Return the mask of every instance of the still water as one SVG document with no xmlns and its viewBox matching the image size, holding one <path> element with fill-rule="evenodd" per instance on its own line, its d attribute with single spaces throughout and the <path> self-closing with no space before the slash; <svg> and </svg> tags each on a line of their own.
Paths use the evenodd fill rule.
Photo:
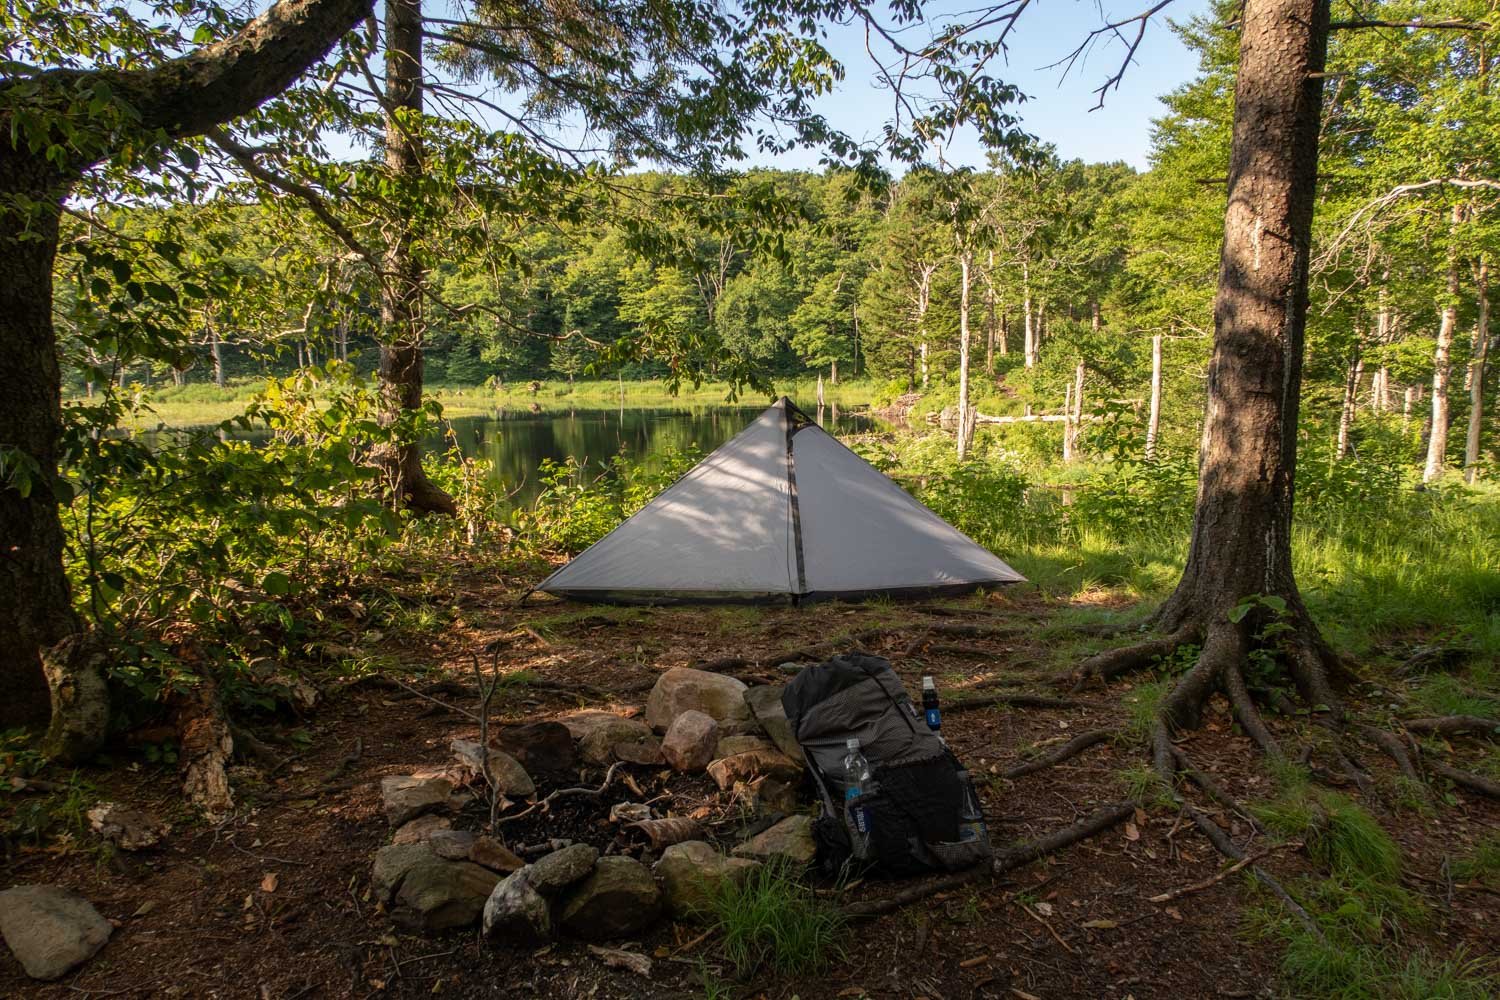
<svg viewBox="0 0 1500 1000">
<path fill-rule="evenodd" d="M 562 462 L 571 457 L 598 471 L 618 453 L 649 464 L 667 452 L 694 449 L 705 456 L 742 430 L 765 409 L 760 406 L 717 406 L 696 408 L 633 408 L 596 410 L 498 411 L 491 415 L 457 417 L 450 420 L 459 448 L 466 456 L 483 458 L 493 463 L 493 484 L 515 494 L 513 504 L 527 505 L 540 490 L 536 471 L 544 458 Z M 867 413 L 826 406 L 821 423 L 831 434 L 855 433 L 875 428 L 877 421 Z M 429 449 L 442 449 L 447 443 L 436 438 L 428 442 Z M 816 417 L 816 407 L 808 406 L 805 411 Z"/>
</svg>

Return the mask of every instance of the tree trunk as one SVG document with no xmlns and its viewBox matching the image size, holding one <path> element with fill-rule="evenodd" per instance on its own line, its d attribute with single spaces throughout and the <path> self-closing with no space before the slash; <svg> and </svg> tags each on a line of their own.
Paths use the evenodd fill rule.
<svg viewBox="0 0 1500 1000">
<path fill-rule="evenodd" d="M 1008 313 L 1002 308 L 1000 315 L 998 333 L 998 338 L 999 354 L 1002 356 L 1008 356 Z"/>
<path fill-rule="evenodd" d="M 1149 411 L 1145 449 L 1145 457 L 1147 461 L 1154 461 L 1159 431 L 1162 383 L 1162 356 L 1163 336 L 1158 334 L 1152 337 L 1152 366 Z"/>
<path fill-rule="evenodd" d="M 830 385 L 838 385 L 838 358 L 831 359 L 830 368 Z"/>
<path fill-rule="evenodd" d="M 1336 458 L 1341 460 L 1347 457 L 1350 451 L 1350 434 L 1357 404 L 1359 386 L 1363 369 L 1363 359 L 1356 356 L 1349 367 L 1344 391 L 1336 444 Z"/>
<path fill-rule="evenodd" d="M 968 444 L 968 428 L 970 421 L 969 404 L 970 306 L 970 285 L 971 255 L 967 250 L 959 254 L 960 276 L 959 327 L 960 339 L 957 458 L 961 462 L 965 460 Z"/>
<path fill-rule="evenodd" d="M 1452 210 L 1445 300 L 1441 312 L 1440 324 L 1434 352 L 1433 394 L 1423 477 L 1423 482 L 1432 482 L 1444 474 L 1447 458 L 1447 438 L 1450 424 L 1449 383 L 1451 376 L 1451 353 L 1457 322 L 1459 278 L 1456 231 L 1463 218 L 1462 206 L 1456 204 Z"/>
<path fill-rule="evenodd" d="M 217 388 L 221 389 L 225 388 L 225 375 L 221 340 L 215 324 L 209 323 L 209 332 L 213 370 L 213 379 Z"/>
<path fill-rule="evenodd" d="M 0 728 L 44 722 L 49 717 L 50 697 L 42 669 L 41 651 L 78 629 L 63 563 L 64 538 L 54 486 L 57 481 L 58 441 L 61 432 L 60 371 L 52 314 L 52 273 L 58 241 L 61 204 L 72 179 L 64 177 L 43 160 L 0 141 L 0 344 L 0 386 L 0 493 L 0 676 Z M 38 205 L 32 213 L 17 205 L 18 199 L 30 199 Z M 15 488 L 22 480 L 30 480 L 29 491 Z"/>
<path fill-rule="evenodd" d="M 1483 420 L 1483 388 L 1486 369 L 1489 336 L 1488 263 L 1482 256 L 1476 271 L 1476 293 L 1478 308 L 1470 383 L 1470 408 L 1465 447 L 1465 480 L 1472 484 L 1477 479 Z"/>
<path fill-rule="evenodd" d="M 1329 15 L 1326 0 L 1247 0 L 1243 13 L 1224 239 L 1215 305 L 1215 333 L 1200 451 L 1200 475 L 1190 546 L 1181 582 L 1158 612 L 1157 626 L 1173 633 L 1187 626 L 1206 634 L 1205 654 L 1227 628 L 1249 637 L 1264 624 L 1264 614 L 1249 614 L 1231 627 L 1227 613 L 1253 595 L 1275 595 L 1286 602 L 1291 623 L 1307 643 L 1323 648 L 1302 604 L 1293 575 L 1291 541 L 1297 432 L 1304 349 L 1308 263 L 1317 171 L 1318 140 Z M 1165 713 L 1177 724 L 1194 724 L 1205 694 L 1185 685 L 1170 698 Z M 1213 683 L 1221 666 L 1204 662 Z"/>
<path fill-rule="evenodd" d="M 1035 322 L 1029 277 L 1029 265 L 1024 260 L 1022 264 L 1023 286 L 1023 300 L 1024 334 L 1023 344 L 1024 358 L 1024 367 L 1029 368 L 1034 366 L 1036 359 L 1035 336 L 1036 338 Z"/>
<path fill-rule="evenodd" d="M 1069 385 L 1065 400 L 1065 413 L 1063 451 L 1064 462 L 1074 462 L 1078 457 L 1078 443 L 1082 419 L 1082 404 L 1085 373 L 1085 364 L 1081 361 L 1076 365 L 1074 381 Z"/>
<path fill-rule="evenodd" d="M 416 236 L 403 220 L 392 220 L 395 231 L 386 249 L 386 278 L 382 281 L 381 302 L 382 340 L 379 367 L 385 423 L 394 424 L 404 413 L 420 412 L 423 400 L 423 271 L 411 248 Z M 421 0 L 387 0 L 386 104 L 390 108 L 412 112 L 412 125 L 404 125 L 388 110 L 386 129 L 386 164 L 391 173 L 410 182 L 424 173 L 424 156 L 419 136 L 410 131 L 423 108 Z M 390 477 L 393 495 L 399 504 L 420 512 L 456 514 L 454 499 L 429 481 L 423 469 L 420 441 L 404 440 L 380 457 Z"/>
</svg>

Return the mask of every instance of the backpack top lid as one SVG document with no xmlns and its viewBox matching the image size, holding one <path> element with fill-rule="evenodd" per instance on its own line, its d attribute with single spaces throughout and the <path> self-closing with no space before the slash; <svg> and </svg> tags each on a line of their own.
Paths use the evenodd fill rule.
<svg viewBox="0 0 1500 1000">
<path fill-rule="evenodd" d="M 842 761 L 850 740 L 858 739 L 861 752 L 874 764 L 891 764 L 939 756 L 944 752 L 941 743 L 916 713 L 898 675 L 884 658 L 852 652 L 803 669 L 787 685 L 782 694 L 782 704 L 794 735 L 810 760 L 834 786 L 843 789 Z"/>
</svg>

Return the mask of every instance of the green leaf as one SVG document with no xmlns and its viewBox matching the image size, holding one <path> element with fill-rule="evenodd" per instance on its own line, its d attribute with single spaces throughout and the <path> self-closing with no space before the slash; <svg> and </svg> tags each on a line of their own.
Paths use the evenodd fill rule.
<svg viewBox="0 0 1500 1000">
<path fill-rule="evenodd" d="M 261 584 L 262 589 L 268 594 L 274 596 L 285 596 L 292 592 L 292 582 L 286 574 L 278 571 L 273 571 L 265 576 Z"/>
</svg>

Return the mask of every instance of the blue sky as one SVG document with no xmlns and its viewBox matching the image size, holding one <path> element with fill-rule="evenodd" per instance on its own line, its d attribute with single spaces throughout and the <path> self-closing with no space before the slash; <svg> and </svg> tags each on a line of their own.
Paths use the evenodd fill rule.
<svg viewBox="0 0 1500 1000">
<path fill-rule="evenodd" d="M 1123 160 L 1139 168 L 1146 168 L 1151 120 L 1164 110 L 1157 98 L 1195 76 L 1196 60 L 1171 30 L 1166 19 L 1182 20 L 1208 9 L 1208 0 L 1177 0 L 1152 21 L 1118 92 L 1111 90 L 1102 109 L 1091 111 L 1096 101 L 1093 91 L 1115 71 L 1126 50 L 1120 41 L 1102 42 L 1064 78 L 1062 68 L 1048 66 L 1066 57 L 1102 21 L 1100 13 L 1115 21 L 1152 6 L 1144 0 L 1036 0 L 1024 14 L 1011 39 L 1009 64 L 996 67 L 994 76 L 1017 85 L 1030 99 L 1017 107 L 1027 131 L 1056 145 L 1061 156 L 1093 161 Z M 850 28 L 831 32 L 827 46 L 846 66 L 849 74 L 838 91 L 822 100 L 819 108 L 832 124 L 857 138 L 874 137 L 891 113 L 890 94 L 876 87 L 861 31 Z M 944 152 L 950 162 L 982 167 L 985 156 L 972 136 Z M 816 168 L 818 156 L 811 151 L 774 158 L 775 166 Z M 774 165 L 767 159 L 751 157 L 759 165 Z M 961 2 L 954 10 L 972 6 Z"/>
</svg>

